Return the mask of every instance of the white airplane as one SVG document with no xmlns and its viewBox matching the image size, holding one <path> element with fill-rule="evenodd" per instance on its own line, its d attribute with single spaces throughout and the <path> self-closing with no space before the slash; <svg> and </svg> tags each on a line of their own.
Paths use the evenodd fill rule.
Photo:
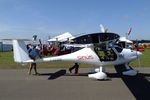
<svg viewBox="0 0 150 100">
<path fill-rule="evenodd" d="M 27 63 L 36 62 L 36 63 L 43 62 L 62 62 L 67 61 L 81 63 L 92 64 L 97 66 L 98 68 L 95 69 L 95 73 L 91 74 L 88 75 L 89 78 L 100 79 L 107 79 L 107 75 L 106 74 L 103 70 L 103 67 L 110 65 L 117 65 L 124 64 L 126 67 L 127 71 L 125 71 L 124 70 L 123 75 L 126 75 L 133 76 L 137 74 L 137 71 L 136 71 L 127 65 L 131 62 L 131 61 L 139 58 L 142 54 L 142 53 L 130 49 L 122 48 L 116 45 L 113 44 L 116 42 L 119 37 L 120 36 L 114 33 L 91 33 L 93 34 L 89 34 L 78 37 L 74 39 L 74 42 L 77 44 L 82 44 L 87 45 L 83 48 L 77 51 L 67 54 L 59 56 L 43 58 L 36 59 L 35 61 L 30 58 L 24 40 L 22 39 L 14 39 L 12 40 L 13 44 L 14 60 L 15 62 L 19 63 L 23 63 L 23 64 Z M 108 44 L 108 46 L 106 46 L 105 47 L 105 43 L 106 41 L 106 45 Z M 107 41 L 104 40 L 107 39 Z"/>
</svg>

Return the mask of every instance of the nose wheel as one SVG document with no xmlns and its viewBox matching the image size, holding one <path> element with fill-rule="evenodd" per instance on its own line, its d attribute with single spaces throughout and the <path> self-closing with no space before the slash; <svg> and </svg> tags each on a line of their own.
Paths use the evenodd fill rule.
<svg viewBox="0 0 150 100">
<path fill-rule="evenodd" d="M 127 71 L 122 72 L 123 75 L 130 76 L 136 76 L 138 72 L 139 71 L 137 71 L 133 69 L 129 66 L 127 65 L 129 64 L 125 64 L 126 69 Z"/>
</svg>

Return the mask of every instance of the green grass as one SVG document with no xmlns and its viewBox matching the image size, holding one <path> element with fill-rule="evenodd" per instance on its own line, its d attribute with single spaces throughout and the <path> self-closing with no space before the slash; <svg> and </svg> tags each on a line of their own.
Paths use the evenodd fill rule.
<svg viewBox="0 0 150 100">
<path fill-rule="evenodd" d="M 140 67 L 150 67 L 150 49 L 145 49 L 145 52 L 144 50 L 143 54 L 140 59 L 141 66 Z M 139 67 L 139 66 L 138 60 L 136 60 L 130 63 L 132 64 L 129 65 L 134 66 Z"/>
<path fill-rule="evenodd" d="M 13 52 L 0 52 L 0 69 L 8 69 L 23 68 L 28 68 L 29 64 L 23 66 L 20 64 L 14 62 L 13 56 Z M 38 63 L 38 68 L 67 68 L 73 65 L 75 63 L 67 62 L 48 62 L 46 63 Z M 150 49 L 145 49 L 141 58 L 141 67 L 150 67 Z M 129 65 L 136 67 L 138 67 L 139 66 L 137 60 L 136 60 L 130 63 L 132 64 Z M 80 67 L 84 68 L 87 67 L 91 67 L 95 65 L 84 64 L 81 64 Z"/>
<path fill-rule="evenodd" d="M 14 63 L 13 58 L 13 53 L 11 52 L 0 52 L 0 68 L 20 68 L 18 66 L 20 65 L 16 63 Z"/>
</svg>

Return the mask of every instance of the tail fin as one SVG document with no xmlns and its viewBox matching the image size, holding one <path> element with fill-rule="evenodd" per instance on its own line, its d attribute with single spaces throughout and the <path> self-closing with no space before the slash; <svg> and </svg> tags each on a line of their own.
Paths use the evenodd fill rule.
<svg viewBox="0 0 150 100">
<path fill-rule="evenodd" d="M 13 47 L 14 57 L 14 61 L 19 63 L 23 63 L 28 60 L 31 60 L 29 57 L 28 53 L 24 40 L 20 40 L 16 39 L 12 41 L 13 43 Z"/>
</svg>

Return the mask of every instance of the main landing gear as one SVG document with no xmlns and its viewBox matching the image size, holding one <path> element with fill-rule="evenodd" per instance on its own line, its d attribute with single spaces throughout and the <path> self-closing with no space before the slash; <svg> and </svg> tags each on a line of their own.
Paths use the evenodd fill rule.
<svg viewBox="0 0 150 100">
<path fill-rule="evenodd" d="M 100 68 L 96 69 L 95 70 L 96 73 L 92 74 L 89 74 L 88 77 L 91 78 L 99 80 L 103 80 L 107 79 L 107 77 L 106 73 L 103 72 L 103 67 L 101 65 Z"/>
<path fill-rule="evenodd" d="M 100 68 L 95 69 L 94 73 L 95 72 L 97 72 L 93 74 L 89 74 L 88 77 L 94 79 L 101 80 L 105 80 L 109 79 L 106 74 L 105 71 L 105 70 L 101 65 Z M 139 71 L 135 70 L 128 65 L 128 63 L 124 64 L 126 71 L 123 71 L 122 74 L 128 76 L 136 76 L 138 72 Z M 122 67 L 121 65 L 120 67 Z M 118 67 L 119 67 L 119 66 L 118 65 Z"/>
</svg>

